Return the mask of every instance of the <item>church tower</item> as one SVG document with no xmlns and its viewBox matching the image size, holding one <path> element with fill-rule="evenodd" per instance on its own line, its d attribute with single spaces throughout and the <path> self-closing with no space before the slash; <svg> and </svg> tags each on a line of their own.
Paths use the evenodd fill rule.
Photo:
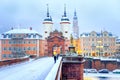
<svg viewBox="0 0 120 80">
<path fill-rule="evenodd" d="M 61 24 L 61 32 L 62 32 L 64 37 L 68 39 L 70 39 L 70 22 L 67 16 L 66 11 L 66 4 L 64 7 L 64 14 L 61 19 L 60 26 Z"/>
<path fill-rule="evenodd" d="M 79 37 L 79 32 L 78 19 L 76 14 L 76 10 L 74 11 L 73 24 L 73 33 L 74 37 L 78 39 Z"/>
<path fill-rule="evenodd" d="M 49 35 L 51 31 L 52 33 L 53 24 L 51 16 L 49 14 L 49 7 L 47 3 L 47 16 L 44 20 L 43 22 L 44 28 L 44 36 L 43 34 L 45 40 Z"/>
</svg>

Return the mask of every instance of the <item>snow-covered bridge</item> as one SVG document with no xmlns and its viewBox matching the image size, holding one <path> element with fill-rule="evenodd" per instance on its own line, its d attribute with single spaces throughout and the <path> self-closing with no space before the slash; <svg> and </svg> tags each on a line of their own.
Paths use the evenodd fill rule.
<svg viewBox="0 0 120 80">
<path fill-rule="evenodd" d="M 58 59 L 56 63 L 54 63 L 54 61 L 53 57 L 44 57 L 46 58 L 42 58 L 35 60 L 34 60 L 27 62 L 22 63 L 13 65 L 0 68 L 0 79 L 3 80 L 46 80 L 44 79 L 48 80 L 50 79 L 51 80 L 55 80 L 60 63 L 61 59 L 61 58 Z"/>
</svg>

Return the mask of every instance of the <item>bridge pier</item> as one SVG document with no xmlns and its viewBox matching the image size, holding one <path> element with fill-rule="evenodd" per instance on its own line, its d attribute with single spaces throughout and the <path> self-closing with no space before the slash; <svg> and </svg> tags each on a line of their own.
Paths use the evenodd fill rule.
<svg viewBox="0 0 120 80">
<path fill-rule="evenodd" d="M 79 56 L 64 56 L 62 60 L 62 80 L 83 80 L 83 71 L 84 65 L 84 61 L 83 57 Z"/>
</svg>

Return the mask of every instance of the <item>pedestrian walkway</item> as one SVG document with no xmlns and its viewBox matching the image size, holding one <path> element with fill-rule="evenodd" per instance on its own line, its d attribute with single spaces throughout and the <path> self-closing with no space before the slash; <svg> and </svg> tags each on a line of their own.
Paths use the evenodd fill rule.
<svg viewBox="0 0 120 80">
<path fill-rule="evenodd" d="M 44 80 L 54 65 L 54 58 L 52 57 L 45 57 L 47 58 L 43 58 L 31 61 L 32 62 L 25 62 L 24 64 L 20 64 L 15 66 L 12 65 L 12 67 L 1 68 L 0 71 L 0 79 L 3 80 Z"/>
</svg>

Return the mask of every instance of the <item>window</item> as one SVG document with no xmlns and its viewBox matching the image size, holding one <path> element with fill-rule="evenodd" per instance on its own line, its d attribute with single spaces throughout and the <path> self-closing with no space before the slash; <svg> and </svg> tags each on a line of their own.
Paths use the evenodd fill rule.
<svg viewBox="0 0 120 80">
<path fill-rule="evenodd" d="M 36 38 L 36 35 L 33 35 L 33 38 Z"/>
<path fill-rule="evenodd" d="M 31 50 L 30 46 L 29 48 L 28 46 L 28 50 Z"/>
<path fill-rule="evenodd" d="M 2 57 L 5 58 L 7 57 L 6 54 L 3 54 Z"/>
<path fill-rule="evenodd" d="M 92 42 L 92 46 L 95 46 L 94 42 L 93 44 Z"/>
<path fill-rule="evenodd" d="M 34 45 L 36 42 L 34 39 L 33 41 Z"/>
<path fill-rule="evenodd" d="M 9 47 L 9 50 L 11 50 L 11 47 Z"/>
<path fill-rule="evenodd" d="M 29 45 L 31 42 L 32 41 L 28 41 Z"/>
<path fill-rule="evenodd" d="M 15 40 L 14 42 L 13 40 L 13 44 L 16 44 Z"/>
<path fill-rule="evenodd" d="M 25 46 L 24 49 L 25 50 L 26 50 Z"/>
<path fill-rule="evenodd" d="M 22 35 L 19 35 L 19 39 L 21 36 Z"/>
<path fill-rule="evenodd" d="M 66 30 L 65 33 L 68 33 Z"/>
<path fill-rule="evenodd" d="M 3 50 L 7 50 L 7 48 L 5 46 Z"/>
<path fill-rule="evenodd" d="M 28 35 L 28 38 L 31 38 L 31 35 Z"/>
<path fill-rule="evenodd" d="M 14 57 L 10 54 L 7 56 L 10 58 Z"/>
<path fill-rule="evenodd" d="M 47 31 L 44 32 L 47 33 Z"/>
<path fill-rule="evenodd" d="M 36 50 L 35 46 L 33 49 L 34 50 Z"/>
<path fill-rule="evenodd" d="M 13 36 L 10 34 L 9 33 L 8 38 L 11 38 Z"/>
<path fill-rule="evenodd" d="M 4 35 L 3 34 L 3 38 L 6 38 L 8 36 Z"/>
<path fill-rule="evenodd" d="M 11 41 L 9 41 L 9 44 L 11 44 Z"/>
</svg>

